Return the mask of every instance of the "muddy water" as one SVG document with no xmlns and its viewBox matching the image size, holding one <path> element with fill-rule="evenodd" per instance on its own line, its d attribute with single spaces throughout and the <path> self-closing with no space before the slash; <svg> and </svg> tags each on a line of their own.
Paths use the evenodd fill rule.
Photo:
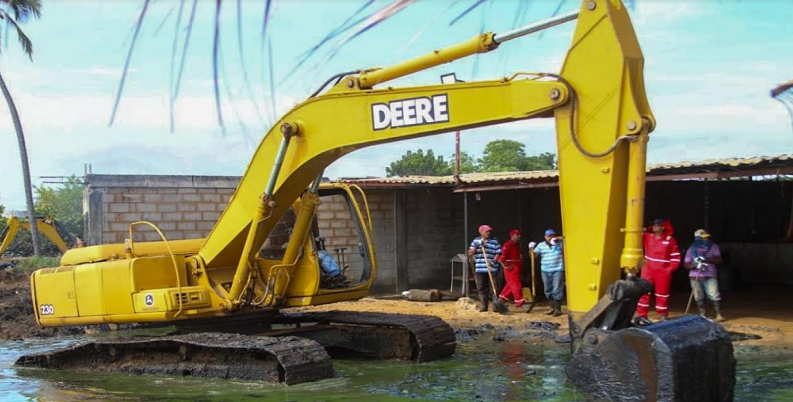
<svg viewBox="0 0 793 402">
<path fill-rule="evenodd" d="M 334 378 L 306 384 L 287 386 L 255 382 L 165 377 L 142 377 L 14 368 L 13 363 L 20 354 L 45 350 L 68 344 L 75 339 L 43 340 L 20 342 L 0 342 L 0 401 L 226 401 L 402 401 L 407 400 L 448 401 L 570 401 L 585 400 L 564 377 L 563 367 L 568 359 L 568 345 L 561 345 L 543 336 L 521 336 L 512 338 L 490 332 L 461 336 L 458 352 L 451 359 L 423 364 L 415 364 L 397 361 L 334 360 L 335 374 Z M 764 350 L 748 345 L 736 345 L 736 356 L 739 362 L 736 401 L 793 401 L 793 352 L 786 350 Z"/>
</svg>

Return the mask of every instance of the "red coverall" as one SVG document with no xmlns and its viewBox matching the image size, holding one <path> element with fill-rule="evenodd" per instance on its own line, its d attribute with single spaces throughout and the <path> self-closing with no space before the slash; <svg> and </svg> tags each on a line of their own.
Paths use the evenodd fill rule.
<svg viewBox="0 0 793 402">
<path fill-rule="evenodd" d="M 665 227 L 663 233 L 659 238 L 652 231 L 652 226 L 648 227 L 649 232 L 643 233 L 643 244 L 645 256 L 645 264 L 641 271 L 641 277 L 654 285 L 656 311 L 659 316 L 668 317 L 668 302 L 672 273 L 679 267 L 681 258 L 679 247 L 673 235 L 673 230 L 670 221 L 665 221 L 661 224 Z M 646 318 L 649 312 L 650 292 L 640 298 L 637 305 L 637 316 Z"/>
<path fill-rule="evenodd" d="M 524 300 L 522 291 L 521 276 L 521 272 L 523 264 L 523 260 L 519 244 L 512 240 L 504 242 L 501 255 L 500 260 L 504 265 L 504 275 L 506 280 L 506 284 L 499 297 L 505 301 L 509 299 L 510 294 L 512 295 L 516 306 L 520 307 L 524 304 Z"/>
</svg>

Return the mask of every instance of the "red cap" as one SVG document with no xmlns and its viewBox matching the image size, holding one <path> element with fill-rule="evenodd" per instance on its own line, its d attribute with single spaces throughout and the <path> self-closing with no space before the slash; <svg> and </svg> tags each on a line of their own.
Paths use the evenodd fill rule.
<svg viewBox="0 0 793 402">
<path fill-rule="evenodd" d="M 509 232 L 510 237 L 516 235 L 520 235 L 522 234 L 520 230 L 518 229 L 514 229 Z"/>
</svg>

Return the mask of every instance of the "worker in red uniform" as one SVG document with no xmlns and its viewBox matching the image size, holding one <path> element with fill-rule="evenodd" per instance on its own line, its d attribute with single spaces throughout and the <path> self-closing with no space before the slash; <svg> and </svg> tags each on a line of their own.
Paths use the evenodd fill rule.
<svg viewBox="0 0 793 402">
<path fill-rule="evenodd" d="M 677 241 L 673 236 L 673 230 L 669 220 L 655 219 L 643 234 L 643 241 L 645 266 L 641 269 L 641 277 L 653 284 L 655 296 L 655 307 L 659 320 L 664 321 L 668 316 L 668 300 L 670 292 L 671 279 L 673 272 L 680 266 L 681 256 Z M 636 323 L 640 325 L 650 323 L 647 317 L 650 306 L 650 292 L 640 298 L 637 305 L 637 314 Z"/>
<path fill-rule="evenodd" d="M 521 230 L 516 229 L 510 230 L 510 240 L 505 242 L 502 248 L 500 259 L 504 267 L 504 275 L 506 280 L 506 284 L 499 296 L 502 301 L 508 301 L 511 294 L 517 307 L 521 307 L 525 302 L 523 297 L 521 279 L 521 273 L 523 265 L 523 260 L 520 247 Z"/>
</svg>

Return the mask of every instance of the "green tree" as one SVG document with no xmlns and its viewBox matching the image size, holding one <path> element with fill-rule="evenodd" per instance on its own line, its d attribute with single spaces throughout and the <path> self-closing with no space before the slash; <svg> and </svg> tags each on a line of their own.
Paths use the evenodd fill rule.
<svg viewBox="0 0 793 402">
<path fill-rule="evenodd" d="M 462 174 L 479 172 L 481 170 L 479 164 L 478 160 L 473 156 L 463 151 L 460 154 L 460 173 Z M 455 158 L 454 155 L 450 155 L 449 168 L 452 173 L 454 173 Z"/>
<path fill-rule="evenodd" d="M 534 171 L 537 170 L 552 170 L 556 169 L 556 154 L 546 152 L 535 156 L 528 156 L 526 160 L 526 165 L 524 170 Z"/>
<path fill-rule="evenodd" d="M 56 188 L 44 187 L 46 186 L 36 187 L 37 196 L 36 209 L 39 214 L 53 217 L 68 233 L 68 235 L 83 237 L 83 204 L 82 206 L 83 192 L 85 187 L 81 180 L 75 176 L 70 176 L 65 183 Z"/>
<path fill-rule="evenodd" d="M 10 27 L 15 30 L 21 46 L 31 60 L 33 51 L 32 42 L 21 29 L 19 24 L 26 22 L 31 17 L 40 18 L 41 0 L 0 0 L 0 32 L 8 33 Z M 16 106 L 1 72 L 0 73 L 0 87 L 10 111 L 17 137 L 21 161 L 28 215 L 31 222 L 35 222 L 35 217 L 30 170 L 24 134 Z M 31 230 L 34 253 L 37 257 L 41 255 L 38 229 L 33 224 Z"/>
<path fill-rule="evenodd" d="M 551 170 L 555 168 L 555 156 L 550 153 L 544 153 L 534 156 L 527 156 L 525 152 L 525 148 L 523 144 L 517 141 L 509 140 L 496 140 L 488 143 L 485 147 L 482 158 L 480 158 L 479 163 L 482 171 L 487 172 L 518 171 L 547 170 Z"/>
<path fill-rule="evenodd" d="M 446 162 L 442 156 L 435 156 L 433 150 L 428 150 L 426 155 L 421 148 L 415 152 L 409 151 L 398 160 L 391 163 L 389 167 L 386 167 L 386 173 L 387 177 L 397 176 L 418 175 L 439 176 L 452 174 L 454 168 Z"/>
</svg>

